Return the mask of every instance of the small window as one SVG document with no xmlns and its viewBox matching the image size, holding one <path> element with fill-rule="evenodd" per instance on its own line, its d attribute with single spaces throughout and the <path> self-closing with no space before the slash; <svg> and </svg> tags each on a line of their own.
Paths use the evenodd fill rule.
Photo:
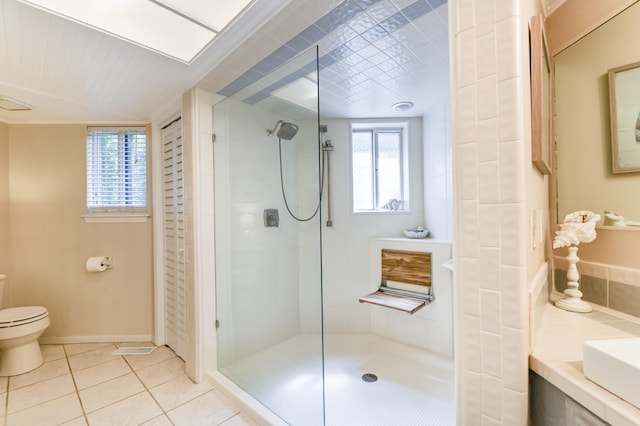
<svg viewBox="0 0 640 426">
<path fill-rule="evenodd" d="M 105 128 L 89 127 L 88 131 L 87 144 L 87 211 L 89 215 L 118 214 L 147 214 L 147 136 L 145 127 L 117 128 Z"/>
<path fill-rule="evenodd" d="M 409 207 L 407 178 L 408 170 L 406 154 L 407 150 L 407 127 L 405 123 L 370 124 L 362 123 L 353 123 L 351 136 L 352 148 L 352 188 L 353 212 L 409 211 Z"/>
</svg>

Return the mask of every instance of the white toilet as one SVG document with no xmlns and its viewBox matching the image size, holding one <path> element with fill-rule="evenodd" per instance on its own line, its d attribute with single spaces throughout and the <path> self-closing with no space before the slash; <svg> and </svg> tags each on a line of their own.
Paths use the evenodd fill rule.
<svg viewBox="0 0 640 426">
<path fill-rule="evenodd" d="M 4 309 L 0 309 L 0 376 L 14 376 L 28 372 L 40 366 L 43 362 L 38 339 L 50 324 L 49 314 L 45 307 L 37 306 L 27 306 Z M 5 276 L 0 274 L 0 307 L 4 292 Z"/>
</svg>

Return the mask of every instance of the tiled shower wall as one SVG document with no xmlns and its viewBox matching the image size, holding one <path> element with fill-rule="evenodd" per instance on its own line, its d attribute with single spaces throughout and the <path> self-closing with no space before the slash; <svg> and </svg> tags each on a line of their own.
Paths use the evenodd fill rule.
<svg viewBox="0 0 640 426">
<path fill-rule="evenodd" d="M 458 403 L 458 424 L 527 425 L 528 387 L 528 353 L 527 280 L 544 262 L 539 252 L 529 253 L 527 234 L 527 212 L 530 207 L 540 208 L 544 203 L 540 180 L 530 166 L 529 98 L 528 22 L 536 7 L 534 0 L 451 0 L 450 7 L 453 130 L 455 235 L 454 244 L 455 335 Z"/>
</svg>

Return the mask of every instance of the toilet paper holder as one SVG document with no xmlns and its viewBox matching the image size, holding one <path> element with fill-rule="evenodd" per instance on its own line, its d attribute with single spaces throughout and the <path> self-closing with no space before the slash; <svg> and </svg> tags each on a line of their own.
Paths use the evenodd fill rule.
<svg viewBox="0 0 640 426">
<path fill-rule="evenodd" d="M 92 272 L 99 272 L 104 271 L 107 269 L 113 269 L 113 263 L 112 265 L 113 258 L 110 256 L 98 256 L 94 257 L 87 258 L 86 267 L 87 271 Z"/>
</svg>

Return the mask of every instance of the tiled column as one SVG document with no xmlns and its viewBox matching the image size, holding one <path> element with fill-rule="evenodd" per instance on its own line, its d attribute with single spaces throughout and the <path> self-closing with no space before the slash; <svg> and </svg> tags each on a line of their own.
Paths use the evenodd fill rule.
<svg viewBox="0 0 640 426">
<path fill-rule="evenodd" d="M 521 7 L 530 0 L 450 0 L 454 177 L 454 244 L 455 334 L 459 425 L 527 425 L 527 377 L 528 334 L 526 266 L 527 257 L 526 234 L 526 191 L 525 172 L 528 160 L 525 151 L 528 139 L 525 133 L 528 96 L 528 57 L 527 18 L 522 16 Z"/>
</svg>

